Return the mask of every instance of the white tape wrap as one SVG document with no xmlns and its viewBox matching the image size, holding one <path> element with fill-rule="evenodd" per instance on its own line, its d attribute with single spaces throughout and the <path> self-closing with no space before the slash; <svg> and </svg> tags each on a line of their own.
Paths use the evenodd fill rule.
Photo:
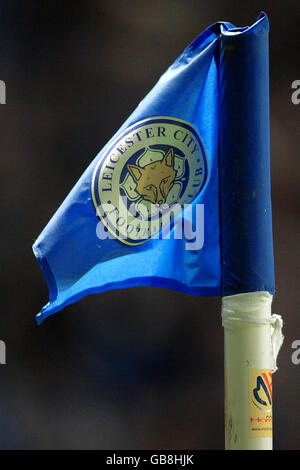
<svg viewBox="0 0 300 470">
<path fill-rule="evenodd" d="M 224 328 L 234 330 L 238 328 L 258 328 L 269 324 L 271 326 L 272 368 L 273 373 L 277 370 L 277 357 L 284 339 L 282 332 L 283 322 L 281 316 L 275 314 L 271 314 L 271 309 L 273 296 L 267 292 L 261 291 L 259 292 L 247 293 L 223 297 L 222 300 L 222 324 Z"/>
</svg>

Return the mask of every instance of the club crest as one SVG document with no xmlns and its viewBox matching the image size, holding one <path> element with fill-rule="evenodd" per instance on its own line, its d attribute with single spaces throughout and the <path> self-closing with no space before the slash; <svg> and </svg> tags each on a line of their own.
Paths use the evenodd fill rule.
<svg viewBox="0 0 300 470">
<path fill-rule="evenodd" d="M 166 117 L 154 117 L 137 123 L 118 136 L 96 166 L 93 177 L 91 187 L 94 206 L 97 214 L 106 229 L 114 237 L 126 245 L 134 246 L 140 244 L 157 235 L 172 219 L 175 215 L 174 207 L 181 207 L 192 202 L 202 190 L 208 177 L 208 163 L 203 143 L 196 129 L 188 123 L 180 120 Z"/>
</svg>

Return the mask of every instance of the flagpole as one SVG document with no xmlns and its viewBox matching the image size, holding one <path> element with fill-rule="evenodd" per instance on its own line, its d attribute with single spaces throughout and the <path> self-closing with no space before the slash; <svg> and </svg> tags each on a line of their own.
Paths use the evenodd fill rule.
<svg viewBox="0 0 300 470">
<path fill-rule="evenodd" d="M 273 448 L 272 403 L 272 373 L 276 368 L 276 357 L 282 341 L 282 318 L 271 314 L 272 301 L 275 290 L 272 221 L 270 165 L 269 82 L 269 22 L 266 14 L 262 12 L 253 26 L 232 31 L 221 24 L 219 64 L 219 125 L 220 217 L 222 309 L 222 322 L 224 327 L 225 395 L 225 449 L 230 450 L 269 450 Z"/>
<path fill-rule="evenodd" d="M 224 378 L 225 400 L 225 450 L 272 450 L 273 446 L 272 430 L 272 373 L 277 369 L 276 362 L 277 355 L 283 340 L 281 331 L 282 325 L 281 317 L 271 314 L 271 309 L 273 296 L 267 292 L 255 292 L 223 297 L 222 302 L 222 321 L 224 329 Z"/>
</svg>

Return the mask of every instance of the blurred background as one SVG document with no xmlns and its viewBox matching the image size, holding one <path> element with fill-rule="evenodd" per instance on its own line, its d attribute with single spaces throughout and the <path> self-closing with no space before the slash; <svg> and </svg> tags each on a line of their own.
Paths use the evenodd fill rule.
<svg viewBox="0 0 300 470">
<path fill-rule="evenodd" d="M 283 316 L 285 341 L 278 360 L 279 370 L 273 377 L 274 397 L 274 449 L 300 449 L 300 366 L 292 363 L 292 341 L 300 339 L 299 236 L 300 107 L 291 102 L 291 83 L 300 77 L 299 63 L 300 35 L 300 3 L 296 0 L 275 1 L 187 0 L 88 0 L 82 1 L 2 0 L 0 6 L 0 79 L 6 82 L 8 104 L 0 106 L 1 192 L 1 261 L 0 265 L 1 297 L 0 337 L 7 345 L 7 364 L 0 366 L 0 449 L 224 449 L 223 331 L 220 316 L 220 299 L 191 296 L 159 288 L 137 288 L 90 296 L 49 318 L 38 328 L 34 316 L 49 299 L 46 283 L 31 250 L 34 241 L 90 162 L 150 89 L 165 70 L 201 31 L 218 20 L 228 20 L 240 27 L 252 24 L 261 10 L 268 12 L 270 23 L 271 143 L 273 215 L 277 290 L 272 311 Z"/>
</svg>

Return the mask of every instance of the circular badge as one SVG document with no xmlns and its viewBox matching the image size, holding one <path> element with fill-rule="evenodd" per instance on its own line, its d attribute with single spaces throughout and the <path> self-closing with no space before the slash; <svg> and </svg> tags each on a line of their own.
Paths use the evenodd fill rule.
<svg viewBox="0 0 300 470">
<path fill-rule="evenodd" d="M 140 244 L 157 235 L 177 214 L 186 204 L 190 204 L 204 187 L 208 174 L 208 166 L 206 154 L 202 141 L 197 131 L 191 124 L 178 119 L 166 117 L 154 117 L 140 121 L 128 128 L 118 136 L 96 166 L 91 184 L 92 196 L 96 212 L 105 228 L 114 237 L 126 245 L 134 246 Z"/>
</svg>

